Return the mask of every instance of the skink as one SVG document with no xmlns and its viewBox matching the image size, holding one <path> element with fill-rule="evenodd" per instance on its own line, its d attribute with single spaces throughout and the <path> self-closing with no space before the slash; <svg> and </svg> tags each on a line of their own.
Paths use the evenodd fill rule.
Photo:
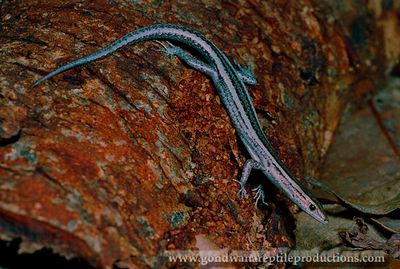
<svg viewBox="0 0 400 269">
<path fill-rule="evenodd" d="M 191 67 L 203 73 L 212 79 L 214 85 L 230 117 L 232 123 L 251 158 L 245 162 L 240 180 L 241 187 L 240 192 L 242 196 L 246 196 L 245 185 L 252 169 L 261 170 L 273 184 L 286 194 L 294 203 L 316 220 L 322 223 L 327 223 L 327 219 L 322 207 L 312 195 L 299 183 L 282 162 L 269 142 L 263 132 L 254 107 L 244 83 L 255 84 L 255 79 L 237 64 L 230 61 L 225 54 L 203 35 L 193 29 L 181 26 L 169 24 L 159 24 L 145 27 L 135 30 L 118 39 L 106 47 L 82 58 L 78 59 L 58 68 L 37 81 L 32 86 L 36 86 L 54 76 L 69 69 L 94 61 L 111 53 L 129 44 L 151 40 L 158 40 L 173 41 L 187 45 L 198 52 L 207 62 L 203 62 L 179 47 L 170 45 L 163 51 L 170 55 L 175 55 Z M 265 198 L 262 189 L 258 188 L 258 198 Z"/>
</svg>

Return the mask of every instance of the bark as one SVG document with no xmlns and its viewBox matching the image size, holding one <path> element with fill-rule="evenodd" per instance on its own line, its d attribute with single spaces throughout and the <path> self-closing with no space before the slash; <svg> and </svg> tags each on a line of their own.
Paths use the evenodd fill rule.
<svg viewBox="0 0 400 269">
<path fill-rule="evenodd" d="M 257 87 L 248 87 L 264 129 L 283 161 L 296 176 L 316 175 L 343 113 L 369 96 L 395 64 L 399 56 L 399 4 L 388 1 L 292 1 L 213 1 L 202 2 L 122 1 L 2 1 L 0 17 L 0 233 L 3 239 L 19 238 L 28 246 L 44 246 L 69 257 L 82 257 L 95 267 L 110 268 L 114 264 L 121 266 L 156 267 L 166 261 L 159 255 L 165 250 L 201 248 L 198 236 L 203 235 L 220 248 L 239 249 L 271 249 L 284 246 L 294 247 L 292 214 L 296 210 L 292 203 L 267 182 L 269 208 L 255 208 L 251 199 L 239 199 L 237 179 L 246 154 L 210 81 L 203 75 L 186 67 L 176 58 L 168 58 L 153 50 L 158 44 L 148 42 L 130 46 L 98 62 L 66 72 L 34 89 L 29 86 L 36 80 L 58 66 L 97 50 L 126 33 L 139 27 L 156 23 L 171 23 L 187 25 L 203 33 L 227 54 L 253 69 L 258 81 Z M 252 186 L 267 180 L 264 176 L 254 173 Z"/>
</svg>

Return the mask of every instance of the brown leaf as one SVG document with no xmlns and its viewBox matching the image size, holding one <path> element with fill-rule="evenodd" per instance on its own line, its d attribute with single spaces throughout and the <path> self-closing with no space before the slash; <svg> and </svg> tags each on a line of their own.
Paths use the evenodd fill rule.
<svg viewBox="0 0 400 269">
<path fill-rule="evenodd" d="M 356 225 L 353 226 L 351 230 L 344 232 L 339 233 L 339 234 L 343 241 L 351 246 L 363 249 L 384 250 L 388 253 L 394 258 L 400 257 L 400 234 L 393 234 L 390 239 L 385 242 L 380 242 L 370 237 L 368 233 L 368 226 L 364 222 L 362 218 L 355 218 Z"/>
</svg>

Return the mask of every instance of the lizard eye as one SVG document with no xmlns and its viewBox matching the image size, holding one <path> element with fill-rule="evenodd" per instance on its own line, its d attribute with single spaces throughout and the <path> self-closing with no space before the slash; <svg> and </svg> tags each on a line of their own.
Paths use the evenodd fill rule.
<svg viewBox="0 0 400 269">
<path fill-rule="evenodd" d="M 316 210 L 316 206 L 312 204 L 310 206 L 309 204 L 309 209 L 312 211 Z"/>
</svg>

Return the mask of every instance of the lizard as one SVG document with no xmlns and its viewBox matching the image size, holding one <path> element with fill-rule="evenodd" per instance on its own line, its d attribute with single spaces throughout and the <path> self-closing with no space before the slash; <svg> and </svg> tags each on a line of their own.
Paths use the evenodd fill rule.
<svg viewBox="0 0 400 269">
<path fill-rule="evenodd" d="M 205 61 L 199 59 L 180 47 L 170 44 L 164 47 L 164 53 L 176 56 L 190 67 L 204 74 L 210 78 L 224 106 L 239 137 L 250 156 L 243 166 L 239 182 L 240 186 L 239 195 L 243 197 L 247 197 L 245 186 L 250 174 L 253 169 L 259 170 L 293 202 L 318 222 L 326 224 L 328 221 L 322 206 L 312 195 L 291 173 L 278 156 L 263 131 L 245 84 L 256 85 L 256 78 L 234 61 L 230 61 L 226 55 L 206 37 L 197 31 L 188 27 L 171 24 L 155 24 L 157 25 L 146 26 L 130 32 L 103 48 L 91 54 L 73 61 L 56 69 L 35 82 L 32 86 L 35 87 L 58 74 L 75 67 L 92 62 L 130 44 L 146 41 L 170 41 L 184 44 L 199 53 Z M 260 184 L 256 189 L 256 205 L 259 198 L 264 202 L 264 193 Z"/>
</svg>

